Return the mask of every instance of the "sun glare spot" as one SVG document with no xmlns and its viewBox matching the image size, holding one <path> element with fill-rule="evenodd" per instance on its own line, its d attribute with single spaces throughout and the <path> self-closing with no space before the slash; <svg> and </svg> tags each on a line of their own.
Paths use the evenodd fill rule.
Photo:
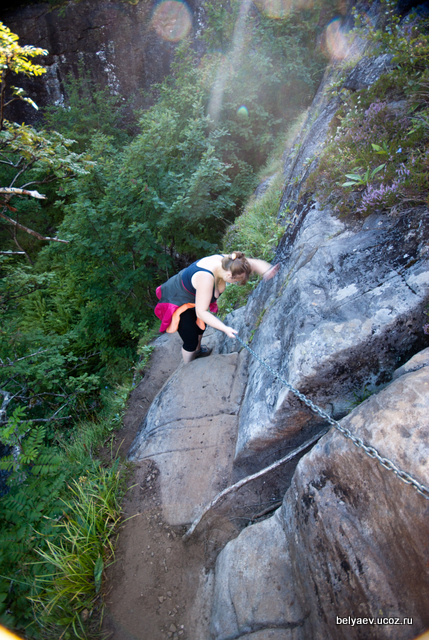
<svg viewBox="0 0 429 640">
<path fill-rule="evenodd" d="M 341 18 L 336 18 L 330 22 L 326 28 L 325 35 L 325 43 L 327 52 L 331 59 L 332 60 L 343 60 L 349 54 L 350 46 L 346 36 L 341 27 Z"/>
<path fill-rule="evenodd" d="M 237 111 L 237 115 L 240 119 L 244 119 L 248 118 L 248 109 L 246 108 L 247 107 L 243 105 L 239 107 Z"/>
<path fill-rule="evenodd" d="M 186 3 L 175 0 L 164 0 L 156 6 L 152 16 L 151 23 L 157 34 L 165 40 L 173 42 L 177 42 L 183 39 L 190 33 L 192 26 L 192 15 Z"/>
</svg>

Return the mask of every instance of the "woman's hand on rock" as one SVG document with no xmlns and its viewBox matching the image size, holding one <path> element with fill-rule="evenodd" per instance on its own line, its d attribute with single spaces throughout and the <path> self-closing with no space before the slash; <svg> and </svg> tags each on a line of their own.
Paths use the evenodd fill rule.
<svg viewBox="0 0 429 640">
<path fill-rule="evenodd" d="M 238 330 L 232 328 L 228 326 L 225 326 L 224 333 L 230 338 L 236 338 L 234 337 L 238 334 Z"/>
<path fill-rule="evenodd" d="M 278 263 L 270 268 L 270 269 L 267 270 L 263 276 L 263 280 L 266 281 L 270 280 L 271 279 L 276 275 L 279 270 L 280 266 L 280 264 Z"/>
</svg>

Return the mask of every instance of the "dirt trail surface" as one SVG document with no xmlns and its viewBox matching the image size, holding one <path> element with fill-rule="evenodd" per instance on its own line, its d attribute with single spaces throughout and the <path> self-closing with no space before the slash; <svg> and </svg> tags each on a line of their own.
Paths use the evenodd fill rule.
<svg viewBox="0 0 429 640">
<path fill-rule="evenodd" d="M 202 640 L 208 638 L 208 608 L 203 601 L 210 588 L 208 567 L 215 556 L 213 544 L 203 536 L 184 543 L 182 537 L 200 508 L 231 481 L 230 472 L 235 441 L 235 424 L 241 393 L 242 381 L 235 381 L 239 355 L 210 356 L 210 367 L 206 358 L 184 366 L 181 361 L 181 342 L 177 335 L 165 336 L 157 339 L 147 374 L 132 394 L 124 420 L 124 428 L 118 435 L 123 453 L 127 452 L 144 423 L 148 432 L 134 447 L 134 468 L 124 507 L 124 523 L 120 532 L 115 564 L 108 568 L 103 629 L 111 640 Z M 214 395 L 209 390 L 208 385 L 217 387 Z M 210 406 L 203 400 L 208 397 L 213 398 Z M 152 402 L 164 385 L 163 393 Z"/>
</svg>

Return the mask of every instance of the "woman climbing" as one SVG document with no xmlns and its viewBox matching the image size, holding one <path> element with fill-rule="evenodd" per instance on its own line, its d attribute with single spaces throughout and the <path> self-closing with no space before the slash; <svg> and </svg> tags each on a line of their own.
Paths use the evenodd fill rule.
<svg viewBox="0 0 429 640">
<path fill-rule="evenodd" d="M 157 289 L 156 294 L 160 301 L 155 308 L 155 313 L 161 321 L 160 332 L 174 333 L 177 329 L 183 341 L 182 353 L 185 364 L 193 359 L 210 355 L 211 350 L 201 346 L 201 337 L 207 325 L 224 332 L 229 337 L 233 339 L 238 332 L 225 324 L 212 314 L 217 312 L 217 298 L 224 292 L 227 283 L 235 283 L 244 284 L 253 272 L 262 276 L 264 280 L 269 280 L 278 272 L 279 265 L 273 266 L 264 260 L 248 258 L 241 252 L 234 252 L 230 255 L 211 255 L 198 260 L 171 278 Z"/>
</svg>

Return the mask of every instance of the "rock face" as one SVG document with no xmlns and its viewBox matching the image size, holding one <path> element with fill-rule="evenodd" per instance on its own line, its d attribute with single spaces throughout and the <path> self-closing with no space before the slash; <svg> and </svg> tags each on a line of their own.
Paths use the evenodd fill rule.
<svg viewBox="0 0 429 640">
<path fill-rule="evenodd" d="M 316 97 L 303 129 L 289 153 L 285 157 L 284 173 L 286 184 L 280 206 L 280 217 L 291 221 L 279 245 L 275 259 L 282 267 L 273 281 L 260 284 L 251 296 L 246 307 L 228 318 L 227 323 L 237 328 L 242 339 L 252 339 L 252 348 L 274 370 L 336 418 L 340 418 L 348 412 L 359 395 L 379 389 L 388 382 L 397 366 L 429 343 L 423 331 L 429 283 L 429 219 L 427 207 L 415 208 L 394 216 L 375 213 L 363 220 L 351 222 L 339 219 L 327 205 L 322 209 L 318 202 L 305 197 L 298 201 L 298 195 L 309 173 L 317 163 L 317 156 L 328 134 L 330 122 L 338 106 L 337 98 L 326 98 L 326 87 L 334 75 L 329 71 Z M 252 357 L 249 366 L 249 380 L 240 414 L 235 466 L 245 474 L 260 469 L 283 455 L 288 447 L 300 444 L 321 427 L 321 421 Z M 345 82 L 356 76 L 361 86 L 373 83 L 389 62 L 382 57 L 360 60 L 354 77 L 352 71 Z M 241 348 L 239 344 L 220 336 L 218 350 L 225 353 Z"/>
<path fill-rule="evenodd" d="M 30 79 L 21 83 L 40 107 L 54 103 L 61 104 L 64 98 L 63 82 L 69 73 L 76 75 L 79 65 L 90 72 L 95 85 L 109 88 L 112 94 L 120 96 L 121 100 L 149 88 L 153 83 L 161 81 L 168 74 L 178 40 L 181 35 L 191 34 L 197 47 L 197 33 L 204 19 L 202 4 L 199 0 L 188 2 L 181 20 L 182 32 L 174 32 L 167 28 L 168 15 L 163 17 L 164 22 L 154 20 L 154 3 L 147 0 L 135 2 L 125 2 L 118 0 L 81 0 L 56 8 L 46 3 L 35 4 L 1 13 L 0 19 L 15 33 L 19 35 L 21 45 L 29 44 L 47 49 L 50 53 L 43 61 L 48 73 L 34 81 Z M 38 112 L 20 102 L 17 108 L 24 109 L 25 122 L 33 122 Z"/>
<path fill-rule="evenodd" d="M 217 562 L 211 628 L 212 640 L 226 640 L 232 638 L 259 640 L 356 639 L 412 639 L 429 625 L 429 575 L 427 570 L 429 554 L 429 502 L 333 429 L 300 461 L 282 507 L 272 518 L 245 530 L 220 553 Z M 419 370 L 400 376 L 386 388 L 366 401 L 340 423 L 424 484 L 429 476 L 429 368 L 424 366 Z M 374 618 L 373 622 L 362 622 L 362 618 Z"/>
<path fill-rule="evenodd" d="M 328 100 L 322 85 L 296 144 L 285 156 L 284 173 L 286 184 L 278 217 L 291 220 L 274 258 L 282 267 L 274 280 L 258 285 L 245 307 L 236 311 L 226 320 L 271 368 L 350 430 L 424 485 L 429 486 L 429 398 L 428 337 L 423 330 L 427 317 L 429 274 L 429 218 L 426 206 L 394 215 L 373 214 L 360 222 L 339 219 L 327 205 L 323 210 L 318 202 L 302 195 L 302 187 L 327 136 L 338 99 Z M 213 575 L 214 585 L 210 640 L 410 640 L 429 627 L 429 519 L 429 501 L 333 428 L 299 462 L 280 509 L 269 519 L 248 527 L 219 554 Z M 247 385 L 239 415 L 239 428 L 234 463 L 235 471 L 245 475 L 261 469 L 320 430 L 323 422 L 252 355 L 249 359 Z M 390 60 L 384 58 L 361 60 L 344 82 L 351 90 L 372 84 Z M 230 353 L 242 346 L 221 336 L 216 341 L 219 353 Z M 370 393 L 374 394 L 350 413 L 351 407 Z"/>
<path fill-rule="evenodd" d="M 232 463 L 238 423 L 237 416 L 244 388 L 246 354 L 236 354 L 211 356 L 209 366 L 204 358 L 178 368 L 155 399 L 148 412 L 141 430 L 130 450 L 130 459 L 137 462 L 147 459 L 154 460 L 159 468 L 164 519 L 171 525 L 189 524 L 213 497 L 231 482 Z"/>
<path fill-rule="evenodd" d="M 282 266 L 274 282 L 263 284 L 252 297 L 243 313 L 241 335 L 246 339 L 262 314 L 263 319 L 253 336 L 252 349 L 283 377 L 331 414 L 339 418 L 348 412 L 358 393 L 378 389 L 388 382 L 394 369 L 428 341 L 423 331 L 429 277 L 429 257 L 428 253 L 429 221 L 427 210 L 408 212 L 395 219 L 376 215 L 370 216 L 358 229 L 350 229 L 326 210 L 320 211 L 316 203 L 308 203 L 291 248 L 281 246 L 277 258 Z M 235 464 L 244 465 L 248 471 L 265 465 L 283 453 L 282 447 L 301 443 L 322 423 L 256 360 L 252 359 L 249 366 L 249 380 L 240 414 L 240 425 Z"/>
</svg>

